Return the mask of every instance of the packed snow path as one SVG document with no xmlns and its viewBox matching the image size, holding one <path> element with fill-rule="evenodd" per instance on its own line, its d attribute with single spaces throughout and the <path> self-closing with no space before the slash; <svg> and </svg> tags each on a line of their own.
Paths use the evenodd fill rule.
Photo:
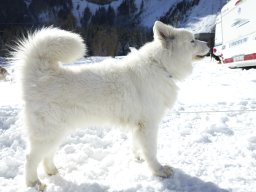
<svg viewBox="0 0 256 192">
<path fill-rule="evenodd" d="M 48 186 L 46 192 L 103 192 L 107 191 L 138 192 L 255 192 L 256 186 L 256 70 L 231 69 L 218 65 L 208 58 L 194 63 L 194 72 L 186 81 L 180 84 L 180 91 L 179 98 L 174 108 L 167 112 L 160 126 L 158 152 L 159 159 L 162 163 L 171 165 L 174 169 L 174 175 L 166 179 L 152 176 L 144 162 L 136 162 L 133 158 L 131 150 L 131 135 L 109 128 L 100 129 L 96 128 L 81 129 L 66 139 L 56 154 L 55 161 L 60 173 L 56 176 L 47 177 L 40 167 L 39 172 L 40 177 Z M 18 84 L 14 81 L 0 81 L 0 192 L 35 192 L 35 188 L 25 188 L 24 183 L 25 140 L 25 136 L 22 126 L 22 119 L 19 114 L 23 105 L 19 98 Z M 100 58 L 91 58 L 85 62 L 93 62 Z"/>
</svg>

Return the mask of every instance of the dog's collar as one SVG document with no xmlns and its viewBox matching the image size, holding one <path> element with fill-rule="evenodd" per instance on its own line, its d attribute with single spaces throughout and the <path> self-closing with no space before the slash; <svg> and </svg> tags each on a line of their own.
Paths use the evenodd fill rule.
<svg viewBox="0 0 256 192">
<path fill-rule="evenodd" d="M 167 72 L 167 77 L 169 78 L 173 78 L 173 77 L 167 69 L 160 60 L 161 67 L 166 74 Z"/>
<path fill-rule="evenodd" d="M 157 60 L 152 57 L 150 57 L 150 60 L 154 62 L 159 64 L 159 68 L 160 68 L 166 73 L 168 78 L 173 78 L 173 76 L 169 73 L 167 69 L 163 64 L 162 62 Z"/>
</svg>

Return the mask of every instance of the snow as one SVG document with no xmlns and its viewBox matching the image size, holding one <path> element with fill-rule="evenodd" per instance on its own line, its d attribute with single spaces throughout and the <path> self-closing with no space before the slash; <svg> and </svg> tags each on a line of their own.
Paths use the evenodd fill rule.
<svg viewBox="0 0 256 192">
<path fill-rule="evenodd" d="M 134 160 L 131 150 L 131 136 L 108 127 L 102 129 L 94 128 L 80 129 L 65 140 L 56 155 L 55 161 L 59 170 L 59 175 L 47 177 L 40 166 L 39 171 L 39 176 L 48 185 L 46 192 L 103 192 L 107 191 L 112 192 L 213 192 L 254 192 L 256 188 L 256 134 L 255 130 L 256 124 L 255 116 L 256 112 L 256 88 L 255 70 L 230 69 L 225 66 L 218 65 L 208 57 L 202 60 L 194 62 L 194 73 L 184 82 L 180 83 L 180 92 L 178 100 L 174 108 L 169 110 L 161 122 L 158 143 L 158 155 L 160 162 L 171 165 L 174 169 L 174 175 L 166 179 L 152 176 L 145 162 L 138 162 Z M 35 188 L 26 188 L 24 184 L 24 167 L 26 144 L 21 114 L 22 102 L 19 97 L 18 84 L 13 76 L 14 81 L 0 81 L 0 191 L 7 192 L 35 192 Z M 85 61 L 80 61 L 79 64 L 96 62 L 105 58 L 90 58 Z M 10 71 L 14 66 L 8 66 Z"/>
</svg>

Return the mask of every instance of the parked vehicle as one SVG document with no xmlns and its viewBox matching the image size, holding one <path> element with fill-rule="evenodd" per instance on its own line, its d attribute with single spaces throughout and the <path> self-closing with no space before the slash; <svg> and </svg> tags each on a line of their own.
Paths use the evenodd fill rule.
<svg viewBox="0 0 256 192">
<path fill-rule="evenodd" d="M 256 0 L 230 0 L 221 10 L 220 14 L 218 15 L 216 19 L 215 40 L 215 44 L 213 49 L 213 53 L 221 58 L 222 63 L 227 64 L 230 68 L 243 67 L 256 66 L 256 13 L 255 9 L 256 5 Z"/>
</svg>

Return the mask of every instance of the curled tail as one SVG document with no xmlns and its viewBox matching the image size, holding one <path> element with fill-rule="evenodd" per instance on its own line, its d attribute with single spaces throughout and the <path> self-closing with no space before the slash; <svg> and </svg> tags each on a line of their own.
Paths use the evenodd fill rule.
<svg viewBox="0 0 256 192">
<path fill-rule="evenodd" d="M 37 67 L 41 70 L 46 70 L 50 68 L 54 68 L 58 67 L 58 62 L 67 63 L 71 63 L 80 58 L 84 56 L 86 52 L 86 47 L 80 35 L 67 31 L 56 28 L 48 27 L 50 28 L 43 28 L 33 33 L 28 35 L 28 37 L 20 41 L 15 49 L 14 55 L 14 59 L 19 62 L 23 63 L 25 68 L 30 68 L 31 67 L 34 71 Z"/>
</svg>

